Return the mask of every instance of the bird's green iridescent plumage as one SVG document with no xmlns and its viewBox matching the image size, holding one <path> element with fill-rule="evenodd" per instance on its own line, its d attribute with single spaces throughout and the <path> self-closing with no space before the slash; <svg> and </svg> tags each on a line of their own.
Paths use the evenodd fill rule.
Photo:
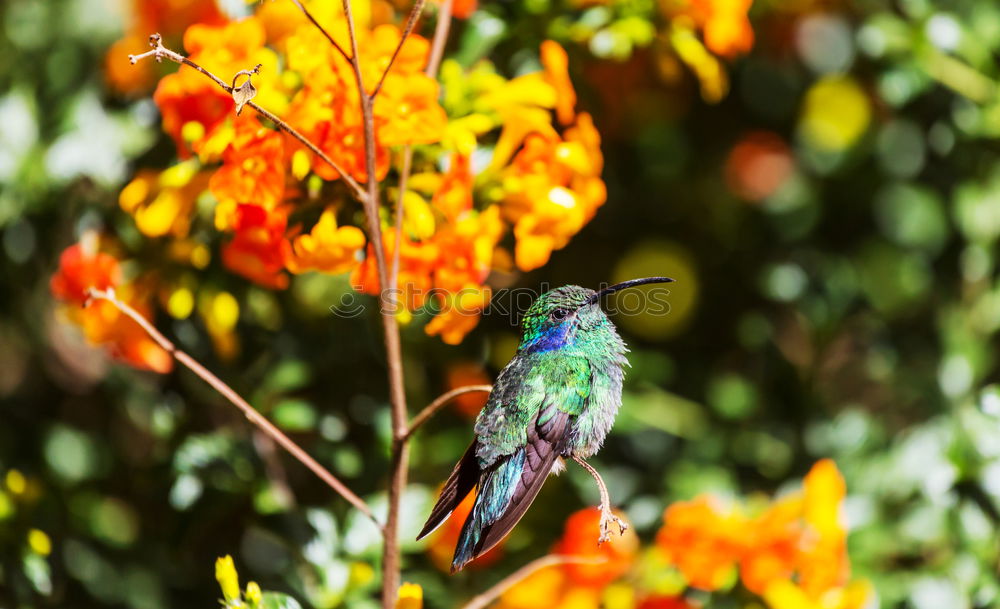
<svg viewBox="0 0 1000 609">
<path fill-rule="evenodd" d="M 612 425 L 620 404 L 627 348 L 597 302 L 597 292 L 577 286 L 567 286 L 542 294 L 524 315 L 522 339 L 514 359 L 500 372 L 486 405 L 477 418 L 474 443 L 454 470 L 420 537 L 434 529 L 475 486 L 478 491 L 473 509 L 463 526 L 452 567 L 455 571 L 497 543 L 519 520 L 560 457 L 588 458 L 599 449 Z"/>
</svg>

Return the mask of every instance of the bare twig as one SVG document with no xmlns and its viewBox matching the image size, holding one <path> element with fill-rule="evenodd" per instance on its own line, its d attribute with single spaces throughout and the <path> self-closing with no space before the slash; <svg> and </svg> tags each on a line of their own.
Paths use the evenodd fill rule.
<svg viewBox="0 0 1000 609">
<path fill-rule="evenodd" d="M 279 457 L 274 440 L 258 429 L 253 433 L 253 441 L 257 452 L 263 461 L 267 475 L 277 494 L 281 495 L 292 506 L 296 505 L 296 500 Z"/>
<path fill-rule="evenodd" d="M 291 0 L 307 18 L 327 39 L 330 43 L 341 55 L 346 61 L 350 62 L 351 58 L 346 52 L 335 40 L 332 36 L 315 18 L 299 0 Z"/>
<path fill-rule="evenodd" d="M 281 129 L 287 132 L 334 169 L 350 188 L 357 199 L 364 203 L 368 196 L 358 183 L 346 170 L 322 151 L 319 147 L 280 118 L 252 101 L 248 101 L 246 104 Z M 228 93 L 232 94 L 234 90 L 232 86 L 188 58 L 162 45 L 162 37 L 158 34 L 151 34 L 150 39 L 151 50 L 138 55 L 129 55 L 130 62 L 134 64 L 143 59 L 152 57 L 159 61 L 164 58 L 193 68 L 208 77 Z M 241 71 L 241 73 L 248 74 L 253 71 Z"/>
<path fill-rule="evenodd" d="M 376 146 L 373 111 L 373 99 L 367 94 L 361 69 L 357 34 L 350 0 L 342 0 L 351 46 L 351 61 L 358 90 L 364 127 L 365 162 L 367 178 L 367 197 L 364 204 L 380 288 L 379 297 L 387 360 L 392 436 L 390 480 L 388 495 L 388 508 L 383 539 L 383 554 L 382 601 L 384 609 L 393 609 L 397 597 L 400 577 L 400 554 L 398 532 L 401 503 L 407 480 L 409 447 L 403 439 L 406 433 L 407 413 L 399 329 L 395 313 L 392 309 L 391 294 L 387 288 L 390 284 L 381 229 L 380 204 L 376 171 Z"/>
<path fill-rule="evenodd" d="M 426 72 L 430 77 L 436 77 L 443 55 L 447 40 L 452 18 L 453 0 L 445 0 L 441 4 L 439 10 L 436 28 Z"/>
<path fill-rule="evenodd" d="M 377 84 L 370 95 L 370 99 L 374 100 L 381 88 L 403 46 L 413 29 L 423 10 L 426 0 L 416 0 L 412 8 L 399 42 Z"/>
<path fill-rule="evenodd" d="M 308 468 L 324 482 L 382 529 L 382 525 L 378 523 L 367 504 L 335 476 L 320 464 L 242 398 L 239 394 L 184 351 L 180 350 L 151 324 L 148 320 L 132 307 L 117 298 L 113 289 L 101 290 L 91 288 L 88 292 L 88 304 L 94 300 L 104 300 L 109 302 L 124 314 L 136 322 L 157 344 L 242 411 L 246 418 Z"/>
<path fill-rule="evenodd" d="M 484 609 L 503 595 L 506 591 L 535 573 L 547 567 L 563 564 L 603 564 L 607 559 L 603 558 L 566 555 L 548 555 L 533 561 L 522 567 L 484 592 L 474 597 L 461 608 L 464 609 Z"/>
<path fill-rule="evenodd" d="M 490 392 L 492 389 L 492 385 L 472 385 L 460 387 L 451 390 L 438 397 L 416 415 L 411 421 L 406 435 L 404 439 L 409 439 L 416 430 L 452 400 L 461 395 L 474 392 Z"/>
</svg>

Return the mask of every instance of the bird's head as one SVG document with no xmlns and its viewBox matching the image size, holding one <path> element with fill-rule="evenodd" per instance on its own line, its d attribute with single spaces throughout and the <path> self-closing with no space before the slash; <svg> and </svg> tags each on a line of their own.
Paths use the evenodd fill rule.
<svg viewBox="0 0 1000 609">
<path fill-rule="evenodd" d="M 606 315 L 600 307 L 600 297 L 626 288 L 647 284 L 672 282 L 673 279 L 662 277 L 650 277 L 627 281 L 604 288 L 598 291 L 573 285 L 561 287 L 542 294 L 529 308 L 525 314 L 523 322 L 523 333 L 519 352 L 538 352 L 559 349 L 573 342 L 579 332 L 601 328 L 610 325 Z"/>
</svg>

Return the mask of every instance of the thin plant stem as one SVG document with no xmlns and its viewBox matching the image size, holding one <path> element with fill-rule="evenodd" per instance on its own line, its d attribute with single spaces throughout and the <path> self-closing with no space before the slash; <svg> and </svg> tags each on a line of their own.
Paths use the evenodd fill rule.
<svg viewBox="0 0 1000 609">
<path fill-rule="evenodd" d="M 484 609 L 503 595 L 506 591 L 538 571 L 551 566 L 566 564 L 603 564 L 608 559 L 583 556 L 561 555 L 547 555 L 525 565 L 490 588 L 470 600 L 460 609 Z"/>
<path fill-rule="evenodd" d="M 352 176 L 335 161 L 327 155 L 315 144 L 279 117 L 250 100 L 246 105 L 252 108 L 259 114 L 273 123 L 280 129 L 288 133 L 334 169 L 344 181 L 358 200 L 364 203 L 368 196 L 358 183 Z M 166 58 L 177 63 L 189 66 L 206 76 L 213 81 L 229 94 L 233 94 L 233 87 L 214 74 L 202 67 L 185 56 L 163 46 L 160 34 L 151 34 L 150 43 L 153 49 L 138 55 L 129 55 L 130 62 L 134 64 L 143 59 L 151 57 L 159 61 Z"/>
<path fill-rule="evenodd" d="M 381 89 L 386 79 L 405 42 L 411 33 L 423 10 L 426 0 L 416 0 L 411 10 L 399 43 L 396 47 L 389 61 L 376 86 L 370 95 L 371 100 L 374 100 Z"/>
<path fill-rule="evenodd" d="M 384 609 L 393 609 L 398 593 L 401 566 L 398 530 L 402 496 L 407 483 L 409 448 L 404 439 L 406 434 L 407 414 L 399 330 L 395 312 L 395 296 L 387 289 L 390 285 L 381 230 L 380 204 L 376 171 L 376 146 L 373 111 L 373 98 L 367 94 L 361 67 L 356 27 L 350 0 L 342 0 L 351 47 L 351 61 L 359 94 L 364 130 L 365 159 L 368 197 L 364 203 L 375 258 L 380 289 L 379 297 L 387 360 L 392 437 L 387 515 L 383 540 L 383 560 L 382 601 Z"/>
<path fill-rule="evenodd" d="M 432 417 L 452 400 L 461 395 L 474 392 L 490 392 L 492 389 L 492 385 L 472 385 L 455 388 L 441 395 L 433 401 L 416 415 L 410 422 L 405 439 L 409 439 L 415 431 Z"/>
<path fill-rule="evenodd" d="M 426 72 L 432 78 L 436 76 L 440 66 L 447 41 L 452 17 L 453 4 L 454 0 L 444 0 L 440 6 L 436 28 Z"/>
<path fill-rule="evenodd" d="M 248 403 L 234 390 L 187 353 L 179 349 L 161 333 L 140 313 L 117 297 L 113 289 L 101 290 L 90 288 L 87 304 L 95 300 L 105 300 L 134 321 L 163 349 L 242 411 L 247 419 L 309 469 L 331 488 L 382 529 L 368 505 L 333 474 L 314 459 Z"/>
<path fill-rule="evenodd" d="M 335 40 L 332 36 L 318 21 L 299 0 L 291 0 L 314 26 L 325 36 L 330 43 L 341 55 L 346 61 L 350 62 L 351 58 L 346 52 Z"/>
</svg>

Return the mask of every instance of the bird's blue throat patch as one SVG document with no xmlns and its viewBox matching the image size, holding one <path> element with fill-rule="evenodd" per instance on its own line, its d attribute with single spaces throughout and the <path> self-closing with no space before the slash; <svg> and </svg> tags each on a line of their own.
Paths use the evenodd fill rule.
<svg viewBox="0 0 1000 609">
<path fill-rule="evenodd" d="M 544 331 L 527 341 L 521 351 L 525 353 L 537 353 L 558 350 L 569 345 L 572 341 L 570 332 L 572 323 L 564 323 Z"/>
</svg>

